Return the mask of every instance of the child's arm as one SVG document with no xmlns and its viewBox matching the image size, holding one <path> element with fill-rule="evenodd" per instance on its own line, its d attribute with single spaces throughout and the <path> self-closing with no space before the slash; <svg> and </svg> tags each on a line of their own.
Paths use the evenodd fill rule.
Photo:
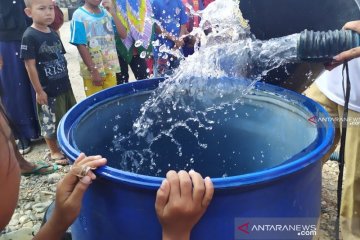
<svg viewBox="0 0 360 240">
<path fill-rule="evenodd" d="M 64 234 L 68 228 L 76 219 L 80 212 L 83 196 L 90 184 L 96 179 L 96 175 L 90 170 L 106 165 L 107 160 L 98 155 L 96 156 L 90 156 L 86 157 L 82 152 L 77 159 L 70 170 L 59 183 L 57 186 L 56 192 L 55 207 L 49 220 L 44 224 L 36 235 L 32 240 L 59 240 L 63 239 Z M 90 169 L 84 177 L 78 177 L 81 171 L 89 166 Z"/>
<path fill-rule="evenodd" d="M 77 45 L 77 48 L 83 61 L 90 73 L 92 78 L 93 85 L 96 86 L 102 86 L 103 84 L 103 80 L 95 66 L 95 65 L 92 60 L 90 53 L 88 49 L 85 45 L 79 44 L 81 45 Z"/>
<path fill-rule="evenodd" d="M 103 0 L 102 4 L 105 9 L 110 13 L 113 18 L 117 31 L 119 35 L 122 39 L 125 39 L 127 36 L 127 32 L 125 28 L 117 16 L 116 8 L 112 2 L 111 0 L 103 1 L 105 0 Z"/>
<path fill-rule="evenodd" d="M 127 32 L 125 28 L 119 19 L 116 14 L 116 12 L 113 14 L 112 12 L 111 14 L 113 17 L 116 28 L 119 35 L 122 39 L 125 39 L 127 36 Z"/>
<path fill-rule="evenodd" d="M 36 100 L 38 104 L 43 105 L 45 104 L 46 106 L 48 103 L 48 98 L 46 93 L 43 89 L 40 83 L 38 73 L 36 67 L 36 63 L 35 59 L 25 59 L 24 62 L 25 62 L 25 66 L 27 70 L 30 80 L 34 89 L 36 93 Z"/>
<path fill-rule="evenodd" d="M 184 43 L 183 40 L 168 32 L 157 23 L 155 23 L 155 32 L 160 35 L 160 34 L 162 35 L 169 40 L 175 43 L 176 46 L 183 46 Z"/>
</svg>

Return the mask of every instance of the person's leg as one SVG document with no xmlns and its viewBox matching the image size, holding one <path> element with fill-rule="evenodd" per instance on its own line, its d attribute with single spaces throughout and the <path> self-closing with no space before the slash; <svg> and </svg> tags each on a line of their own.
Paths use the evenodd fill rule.
<svg viewBox="0 0 360 240">
<path fill-rule="evenodd" d="M 349 110 L 348 115 L 348 123 L 346 136 L 345 155 L 344 180 L 343 185 L 342 200 L 340 216 L 341 224 L 341 234 L 343 238 L 347 240 L 360 239 L 360 113 Z M 343 113 L 343 107 L 339 105 L 339 111 L 341 117 Z"/>
<path fill-rule="evenodd" d="M 65 111 L 66 110 L 64 114 L 73 107 L 77 103 L 72 89 L 70 89 L 66 94 L 66 102 L 65 107 L 66 107 Z"/>
<path fill-rule="evenodd" d="M 53 173 L 55 169 L 56 168 L 52 165 L 41 165 L 41 166 L 26 160 L 21 153 L 17 150 L 15 150 L 15 154 L 21 171 L 21 174 L 25 175 L 34 174 L 43 174 L 41 175 Z M 11 139 L 14 149 L 17 149 L 15 141 L 15 139 Z"/>
<path fill-rule="evenodd" d="M 154 76 L 154 67 L 155 69 L 154 62 L 154 58 L 151 56 L 145 59 L 145 60 L 147 67 L 147 71 L 146 69 L 149 78 L 155 77 Z"/>
<path fill-rule="evenodd" d="M 15 156 L 19 165 L 20 171 L 21 169 L 21 174 L 27 175 L 32 174 L 48 174 L 54 171 L 54 166 L 49 165 L 45 165 L 43 164 L 40 166 L 31 162 L 27 161 L 23 156 L 18 150 L 17 145 L 15 141 L 15 139 L 11 129 L 10 141 L 13 147 Z M 7 124 L 12 128 L 12 124 L 8 118 L 4 108 L 0 100 L 0 114 L 2 113 L 3 116 L 8 123 Z"/>
<path fill-rule="evenodd" d="M 314 82 L 304 93 L 304 95 L 312 99 L 317 102 L 325 108 L 325 109 L 333 119 L 339 119 L 338 104 L 332 101 L 323 94 Z M 334 152 L 338 144 L 340 137 L 339 121 L 333 121 L 335 128 L 335 135 L 334 142 L 328 154 L 322 159 L 323 163 L 328 160 L 328 159 L 332 152 Z"/>
<path fill-rule="evenodd" d="M 153 61 L 154 59 L 153 70 L 153 74 L 154 78 L 156 78 L 161 77 L 159 72 L 158 69 L 158 59 L 154 58 Z"/>
<path fill-rule="evenodd" d="M 85 94 L 86 96 L 87 97 L 93 94 L 102 90 L 103 88 L 103 86 L 97 86 L 93 85 L 92 80 L 90 79 L 83 79 L 84 83 Z"/>
<path fill-rule="evenodd" d="M 169 56 L 170 66 L 171 69 L 175 69 L 179 67 L 180 63 L 180 60 L 177 58 L 173 56 Z"/>
<path fill-rule="evenodd" d="M 51 159 L 54 160 L 62 160 L 64 156 L 61 152 L 61 151 L 58 146 L 56 138 L 54 138 L 44 137 L 46 143 L 49 148 L 50 152 Z M 64 165 L 62 164 L 58 163 L 61 165 Z"/>
<path fill-rule="evenodd" d="M 119 54 L 118 57 L 120 65 L 121 71 L 120 73 L 116 73 L 117 82 L 118 86 L 120 84 L 127 83 L 129 79 L 128 68 L 128 64 Z"/>
<path fill-rule="evenodd" d="M 58 125 L 61 119 L 67 112 L 71 108 L 76 104 L 75 96 L 74 95 L 72 89 L 69 89 L 68 91 L 56 97 L 55 108 L 56 128 L 57 131 Z"/>
<path fill-rule="evenodd" d="M 106 89 L 110 87 L 116 86 L 117 85 L 117 81 L 116 74 L 114 73 L 110 73 L 108 74 L 107 74 L 103 84 L 102 89 Z"/>
<path fill-rule="evenodd" d="M 56 137 L 56 128 L 58 120 L 56 114 L 58 106 L 62 104 L 63 101 L 60 100 L 60 98 L 56 98 L 48 97 L 48 105 L 38 105 L 38 115 L 41 128 L 42 136 L 43 136 L 50 151 L 48 158 L 56 163 L 60 165 L 64 165 L 68 164 L 68 161 L 61 152 L 57 144 Z"/>
<path fill-rule="evenodd" d="M 154 75 L 156 77 L 163 77 L 169 73 L 169 68 L 170 64 L 168 63 L 168 59 L 166 59 L 159 57 L 161 58 L 159 58 L 155 60 Z"/>
<path fill-rule="evenodd" d="M 180 63 L 180 60 L 175 57 L 171 55 L 169 55 L 167 61 L 167 69 L 165 73 L 165 75 L 172 75 L 174 73 L 175 69 L 179 67 Z"/>
<path fill-rule="evenodd" d="M 147 79 L 148 77 L 146 60 L 138 55 L 134 55 L 131 62 L 130 61 L 130 66 L 133 72 L 136 79 L 136 80 L 140 80 Z"/>
</svg>

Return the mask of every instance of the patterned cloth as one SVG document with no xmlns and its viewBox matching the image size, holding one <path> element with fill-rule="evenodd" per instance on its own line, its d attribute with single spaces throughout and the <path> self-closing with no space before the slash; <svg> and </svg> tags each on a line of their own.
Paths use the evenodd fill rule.
<svg viewBox="0 0 360 240">
<path fill-rule="evenodd" d="M 124 45 L 124 49 L 121 50 L 122 57 L 127 55 L 132 56 L 133 52 L 134 45 L 140 49 L 139 53 L 143 51 L 147 51 L 151 50 L 151 42 L 153 33 L 152 10 L 150 0 L 116 0 L 117 11 L 117 15 L 121 22 L 125 27 L 127 31 L 127 36 L 125 39 L 121 39 L 121 44 Z M 125 61 L 130 62 L 132 58 L 126 58 L 125 56 Z"/>
<path fill-rule="evenodd" d="M 108 74 L 114 74 L 120 72 L 120 67 L 117 55 L 115 43 L 115 33 L 113 25 L 113 20 L 110 14 L 105 9 L 101 7 L 101 12 L 97 14 L 90 13 L 83 7 L 81 7 L 74 12 L 71 25 L 71 34 L 70 43 L 77 45 L 86 45 L 90 53 L 95 66 L 103 78 Z M 82 59 L 80 59 L 80 73 L 83 78 L 91 78 L 91 75 Z"/>
</svg>

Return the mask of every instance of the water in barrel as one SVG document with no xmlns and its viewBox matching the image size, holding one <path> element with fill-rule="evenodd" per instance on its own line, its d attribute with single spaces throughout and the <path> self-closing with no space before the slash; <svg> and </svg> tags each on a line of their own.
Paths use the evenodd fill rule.
<svg viewBox="0 0 360 240">
<path fill-rule="evenodd" d="M 254 88 L 255 83 L 269 71 L 287 62 L 296 61 L 297 34 L 281 38 L 264 41 L 257 40 L 250 33 L 251 24 L 244 20 L 238 7 L 239 3 L 232 0 L 217 0 L 208 6 L 203 12 L 199 12 L 202 18 L 200 28 L 194 30 L 191 34 L 197 35 L 200 39 L 194 54 L 181 61 L 180 67 L 154 91 L 136 94 L 110 101 L 91 114 L 101 117 L 104 112 L 113 112 L 113 118 L 106 120 L 103 131 L 111 131 L 110 138 L 98 149 L 91 150 L 106 156 L 111 167 L 146 175 L 163 176 L 170 169 L 180 170 L 203 169 L 202 174 L 214 177 L 225 177 L 249 173 L 276 166 L 295 157 L 293 153 L 299 153 L 316 139 L 316 127 L 309 128 L 309 123 L 295 104 L 293 108 L 284 108 L 280 102 L 287 100 L 268 93 L 259 91 Z M 172 51 L 162 47 L 164 58 Z M 203 30 L 211 28 L 211 33 L 205 35 Z"/>
</svg>

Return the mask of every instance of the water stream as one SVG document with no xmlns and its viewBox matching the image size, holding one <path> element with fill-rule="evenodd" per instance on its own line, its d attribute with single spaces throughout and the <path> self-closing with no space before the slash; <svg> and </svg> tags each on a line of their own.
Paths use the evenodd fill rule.
<svg viewBox="0 0 360 240">
<path fill-rule="evenodd" d="M 235 137 L 244 139 L 251 138 L 251 134 L 262 129 L 247 129 L 256 118 L 260 111 L 263 117 L 270 116 L 273 110 L 273 105 L 266 106 L 246 97 L 247 93 L 252 92 L 254 84 L 271 70 L 287 63 L 297 61 L 296 49 L 299 36 L 295 34 L 281 38 L 262 41 L 255 39 L 250 32 L 250 26 L 243 17 L 238 7 L 240 2 L 232 0 L 216 0 L 203 11 L 195 12 L 191 10 L 192 14 L 196 14 L 202 17 L 200 27 L 195 29 L 191 34 L 198 36 L 199 40 L 194 54 L 182 60 L 179 68 L 170 76 L 153 92 L 140 97 L 143 102 L 140 112 L 129 131 L 120 131 L 118 126 L 122 123 L 122 116 L 117 116 L 113 127 L 114 135 L 110 151 L 117 154 L 118 164 L 121 169 L 136 172 L 149 171 L 156 175 L 162 174 L 157 161 L 160 157 L 169 159 L 168 164 L 168 169 L 190 169 L 196 167 L 197 162 L 205 161 L 216 153 L 219 163 L 214 163 L 223 173 L 223 177 L 231 173 L 231 169 L 225 166 L 225 162 L 231 162 L 230 166 L 236 166 L 238 156 L 258 162 L 252 167 L 262 164 L 266 167 L 266 154 L 271 152 L 270 139 L 260 139 L 253 147 L 262 151 L 253 151 L 253 156 L 247 156 L 243 155 L 246 149 L 236 141 Z M 245 163 L 241 171 L 233 174 L 239 174 L 249 171 L 250 165 Z M 163 51 L 163 57 L 169 57 L 170 50 L 160 46 Z M 282 156 L 272 156 L 284 161 L 290 157 L 290 153 Z M 227 148 L 217 153 L 213 148 Z M 207 35 L 203 32 L 210 28 L 212 32 Z M 177 51 L 176 56 L 181 57 Z M 275 136 L 272 141 L 277 141 Z"/>
</svg>

